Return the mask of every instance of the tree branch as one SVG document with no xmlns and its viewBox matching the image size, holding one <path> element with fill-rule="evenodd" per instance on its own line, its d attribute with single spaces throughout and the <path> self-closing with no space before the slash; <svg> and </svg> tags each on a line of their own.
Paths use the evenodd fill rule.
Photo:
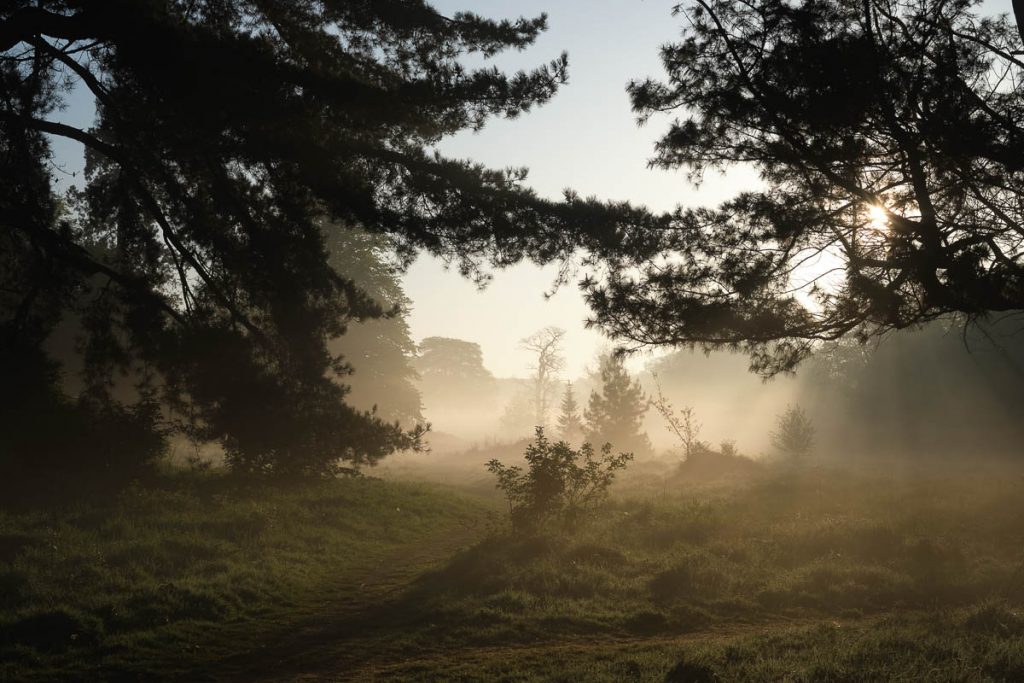
<svg viewBox="0 0 1024 683">
<path fill-rule="evenodd" d="M 102 33 L 102 22 L 96 20 L 85 11 L 72 15 L 57 14 L 37 7 L 25 7 L 15 12 L 0 24 L 0 53 L 8 51 L 20 42 L 29 41 L 34 35 L 44 35 L 73 41 L 99 37 Z"/>
</svg>

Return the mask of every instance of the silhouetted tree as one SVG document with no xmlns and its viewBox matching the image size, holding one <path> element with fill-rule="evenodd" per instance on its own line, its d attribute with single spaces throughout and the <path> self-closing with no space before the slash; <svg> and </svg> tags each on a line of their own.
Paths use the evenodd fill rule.
<svg viewBox="0 0 1024 683">
<path fill-rule="evenodd" d="M 483 364 L 482 352 L 479 344 L 458 339 L 442 337 L 427 337 L 419 345 L 419 356 L 413 364 L 421 378 L 421 387 L 427 407 L 442 403 L 456 406 L 479 407 L 481 403 L 493 402 L 496 387 L 494 377 Z"/>
<path fill-rule="evenodd" d="M 613 354 L 602 354 L 599 358 L 598 376 L 600 383 L 600 391 L 592 391 L 584 417 L 586 424 L 586 440 L 592 443 L 610 442 L 616 449 L 641 453 L 650 452 L 651 446 L 648 437 L 642 430 L 642 423 L 648 407 L 646 398 L 638 380 L 631 379 L 624 365 L 622 358 Z"/>
<path fill-rule="evenodd" d="M 560 412 L 557 422 L 558 432 L 561 439 L 572 444 L 583 438 L 584 430 L 583 423 L 580 415 L 579 408 L 571 382 L 567 382 L 560 406 Z"/>
<path fill-rule="evenodd" d="M 466 12 L 445 17 L 421 0 L 354 2 L 347 0 L 195 0 L 12 0 L 0 8 L 0 356 L 37 349 L 68 310 L 81 318 L 88 335 L 86 362 L 97 382 L 123 368 L 150 379 L 162 405 L 192 419 L 196 435 L 223 443 L 234 468 L 257 472 L 316 474 L 333 472 L 339 461 L 370 464 L 391 451 L 416 445 L 419 437 L 344 404 L 344 362 L 331 356 L 326 342 L 342 333 L 347 321 L 380 317 L 385 310 L 348 277 L 329 268 L 320 218 L 391 235 L 391 244 L 405 260 L 421 249 L 455 260 L 463 272 L 481 279 L 484 260 L 507 265 L 528 256 L 542 262 L 565 256 L 574 245 L 565 225 L 573 206 L 543 201 L 521 186 L 525 170 L 494 171 L 434 154 L 435 142 L 462 129 L 479 129 L 490 116 L 514 117 L 551 97 L 566 77 L 566 57 L 511 77 L 493 68 L 468 68 L 462 57 L 525 47 L 545 29 L 545 17 L 494 22 Z M 62 138 L 85 146 L 87 161 L 84 187 L 62 203 L 54 196 L 50 139 Z M 61 115 L 70 87 L 91 96 L 97 109 L 93 127 L 77 128 Z M 7 385 L 2 390 L 15 396 L 27 387 Z M 42 372 L 31 382 L 55 380 Z"/>
<path fill-rule="evenodd" d="M 398 421 L 407 427 L 424 422 L 420 393 L 416 385 L 418 377 L 413 365 L 417 352 L 406 318 L 412 304 L 404 292 L 387 238 L 356 229 L 334 228 L 329 232 L 327 240 L 331 266 L 340 274 L 344 274 L 387 312 L 383 316 L 351 321 L 346 327 L 344 335 L 331 341 L 328 347 L 332 353 L 345 359 L 353 371 L 341 380 L 351 388 L 346 400 L 360 409 L 376 408 L 376 414 L 387 421 Z"/>
<path fill-rule="evenodd" d="M 564 366 L 564 358 L 561 354 L 561 341 L 565 334 L 565 330 L 555 327 L 547 327 L 523 339 L 520 343 L 522 348 L 534 354 L 535 358 L 531 380 L 532 398 L 534 410 L 534 426 L 547 427 L 553 395 L 557 386 L 556 377 Z"/>
<path fill-rule="evenodd" d="M 1005 18 L 979 18 L 971 13 L 977 2 L 933 0 L 757 0 L 753 2 L 698 0 L 678 10 L 687 16 L 683 40 L 661 49 L 668 80 L 632 82 L 628 89 L 641 122 L 655 113 L 677 111 L 681 116 L 658 143 L 652 165 L 686 169 L 696 182 L 708 171 L 744 165 L 759 171 L 765 188 L 743 192 L 717 209 L 677 210 L 659 229 L 637 234 L 607 280 L 586 282 L 596 320 L 606 331 L 634 343 L 745 349 L 751 355 L 753 368 L 766 373 L 789 370 L 819 342 L 853 334 L 865 339 L 954 312 L 968 318 L 1024 307 L 1024 143 L 1021 38 Z"/>
<path fill-rule="evenodd" d="M 482 351 L 479 344 L 458 339 L 434 336 L 423 339 L 419 346 L 419 356 L 415 363 L 420 375 L 425 379 L 435 379 L 455 383 L 491 382 L 494 377 L 483 364 Z"/>
</svg>

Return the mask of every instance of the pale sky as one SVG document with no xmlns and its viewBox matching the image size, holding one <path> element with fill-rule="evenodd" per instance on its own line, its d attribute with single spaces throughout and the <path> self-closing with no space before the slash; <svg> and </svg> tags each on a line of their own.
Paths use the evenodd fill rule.
<svg viewBox="0 0 1024 683">
<path fill-rule="evenodd" d="M 710 176 L 699 190 L 689 184 L 682 173 L 647 169 L 646 162 L 670 118 L 652 119 L 643 129 L 637 126 L 624 89 L 629 79 L 663 75 L 657 48 L 678 38 L 685 18 L 670 16 L 674 0 L 436 0 L 433 5 L 446 15 L 462 9 L 498 19 L 549 14 L 549 30 L 528 50 L 498 56 L 493 62 L 507 70 L 536 67 L 556 57 L 564 50 L 569 52 L 569 83 L 546 105 L 512 121 L 493 120 L 481 133 L 464 133 L 442 143 L 441 150 L 449 156 L 472 159 L 492 167 L 529 166 L 528 183 L 542 195 L 557 199 L 564 188 L 610 200 L 627 200 L 663 211 L 678 205 L 714 204 L 758 182 L 750 171 L 736 171 L 723 178 Z M 545 301 L 556 271 L 525 264 L 495 273 L 491 284 L 483 292 L 435 259 L 422 255 L 402 279 L 414 306 L 409 321 L 416 342 L 428 336 L 452 336 L 481 344 L 486 366 L 498 376 L 525 376 L 530 362 L 529 355 L 518 349 L 518 340 L 552 324 L 566 329 L 567 378 L 577 377 L 609 341 L 582 326 L 588 310 L 573 283 Z M 55 161 L 72 172 L 82 169 L 81 147 L 63 140 L 54 140 Z M 90 126 L 93 110 L 83 97 L 75 97 L 59 119 L 80 126 Z M 988 0 L 983 6 L 985 12 L 1009 12 L 1011 0 Z M 635 358 L 634 369 L 643 362 Z"/>
<path fill-rule="evenodd" d="M 433 5 L 445 14 L 463 9 L 499 19 L 548 13 L 549 30 L 524 52 L 500 56 L 495 63 L 506 69 L 529 68 L 548 61 L 565 49 L 569 54 L 569 81 L 550 103 L 514 121 L 493 121 L 481 133 L 460 134 L 440 147 L 450 156 L 470 158 L 493 167 L 529 166 L 528 183 L 542 195 L 557 198 L 567 186 L 581 194 L 642 204 L 656 210 L 669 210 L 678 205 L 713 205 L 759 182 L 752 171 L 736 170 L 724 178 L 709 176 L 698 190 L 688 183 L 683 173 L 647 169 L 646 162 L 671 117 L 651 120 L 643 129 L 637 126 L 624 88 L 630 79 L 664 76 L 657 48 L 679 38 L 685 17 L 670 14 L 680 0 L 437 0 Z M 523 375 L 530 362 L 529 355 L 517 348 L 517 340 L 551 324 L 566 329 L 567 377 L 578 376 L 608 340 L 582 326 L 588 310 L 575 286 L 569 285 L 545 302 L 544 294 L 550 287 L 556 271 L 525 264 L 495 273 L 494 280 L 483 293 L 432 258 L 422 255 L 403 280 L 415 306 L 409 322 L 415 339 L 443 334 L 481 343 L 486 366 L 499 376 Z M 981 5 L 984 13 L 1011 12 L 1011 0 L 988 0 Z M 634 371 L 644 362 L 639 358 L 632 360 Z"/>
<path fill-rule="evenodd" d="M 480 133 L 465 133 L 443 143 L 440 150 L 453 157 L 470 158 L 492 167 L 527 166 L 531 171 L 527 182 L 543 196 L 558 198 L 567 186 L 584 196 L 595 195 L 603 199 L 627 200 L 659 210 L 669 210 L 677 204 L 716 203 L 739 188 L 735 183 L 756 182 L 749 174 L 730 177 L 732 185 L 710 178 L 698 193 L 681 174 L 647 169 L 647 160 L 669 119 L 654 120 L 638 129 L 624 88 L 630 79 L 662 75 L 658 47 L 679 37 L 683 18 L 670 16 L 674 0 L 599 0 L 595 1 L 507 0 L 443 0 L 433 3 L 443 14 L 465 9 L 493 18 L 510 18 L 548 13 L 549 29 L 526 51 L 499 56 L 494 63 L 508 70 L 534 67 L 558 56 L 564 50 L 569 53 L 569 82 L 548 104 L 512 121 L 494 120 Z M 409 323 L 416 339 L 434 335 L 451 336 L 481 343 L 486 366 L 498 376 L 525 375 L 531 357 L 517 348 L 518 340 L 549 324 L 566 329 L 566 377 L 578 376 L 608 340 L 583 326 L 588 311 L 574 283 L 564 287 L 551 299 L 544 298 L 555 277 L 556 267 L 542 269 L 529 263 L 495 273 L 493 282 L 482 292 L 432 258 L 422 255 L 403 280 L 415 306 Z"/>
</svg>

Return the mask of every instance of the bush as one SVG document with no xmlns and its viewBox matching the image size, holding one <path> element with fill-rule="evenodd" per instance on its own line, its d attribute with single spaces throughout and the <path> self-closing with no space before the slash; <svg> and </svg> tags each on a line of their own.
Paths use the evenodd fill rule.
<svg viewBox="0 0 1024 683">
<path fill-rule="evenodd" d="M 771 435 L 771 443 L 779 452 L 788 457 L 796 459 L 804 457 L 810 454 L 814 446 L 815 440 L 815 430 L 811 421 L 800 407 L 790 407 L 778 418 L 777 429 Z"/>
<path fill-rule="evenodd" d="M 550 523 L 573 525 L 584 515 L 595 509 L 605 498 L 618 470 L 622 470 L 633 457 L 632 453 L 611 454 L 611 444 L 605 444 L 598 456 L 590 443 L 584 443 L 579 450 L 573 450 L 569 444 L 563 441 L 552 443 L 547 440 L 542 427 L 537 427 L 535 441 L 528 445 L 525 454 L 527 469 L 517 466 L 506 466 L 496 459 L 489 461 L 486 468 L 498 478 L 497 487 L 506 495 L 513 529 L 517 531 L 534 530 Z"/>
<path fill-rule="evenodd" d="M 133 403 L 123 403 L 102 392 L 86 391 L 74 399 L 64 392 L 58 365 L 38 354 L 18 355 L 19 349 L 7 349 L 12 356 L 0 359 L 0 375 L 6 382 L 0 389 L 0 495 L 5 501 L 12 496 L 35 498 L 37 486 L 77 489 L 86 488 L 86 483 L 114 482 L 130 480 L 151 469 L 166 452 L 166 431 L 159 405 L 145 394 Z"/>
</svg>

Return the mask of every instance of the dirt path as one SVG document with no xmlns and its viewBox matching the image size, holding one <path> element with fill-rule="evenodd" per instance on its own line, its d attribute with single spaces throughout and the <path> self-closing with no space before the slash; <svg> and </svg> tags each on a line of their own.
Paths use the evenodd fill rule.
<svg viewBox="0 0 1024 683">
<path fill-rule="evenodd" d="M 471 668 L 519 660 L 567 659 L 640 648 L 679 647 L 824 626 L 861 631 L 882 619 L 884 614 L 840 620 L 830 617 L 780 618 L 719 624 L 701 631 L 645 637 L 608 635 L 574 636 L 554 641 L 497 645 L 419 647 L 408 653 L 381 635 L 417 627 L 401 609 L 411 590 L 427 573 L 444 567 L 457 552 L 485 538 L 488 528 L 482 521 L 474 525 L 448 527 L 411 545 L 368 563 L 364 572 L 346 578 L 334 594 L 325 595 L 323 607 L 265 640 L 262 647 L 234 656 L 213 674 L 213 680 L 251 683 L 301 683 L 397 679 L 410 670 L 443 672 L 454 664 Z"/>
<path fill-rule="evenodd" d="M 238 654 L 223 662 L 214 676 L 215 680 L 261 683 L 292 681 L 324 680 L 319 672 L 338 671 L 339 664 L 349 658 L 345 643 L 357 637 L 366 621 L 371 619 L 391 600 L 425 573 L 442 566 L 457 552 L 483 538 L 487 531 L 482 520 L 475 524 L 446 528 L 427 538 L 397 550 L 368 564 L 367 569 L 355 576 L 348 576 L 333 595 L 325 595 L 323 608 L 308 618 L 289 625 L 286 631 L 276 633 L 258 649 Z"/>
<path fill-rule="evenodd" d="M 668 636 L 630 637 L 599 636 L 583 639 L 578 637 L 557 642 L 461 648 L 456 652 L 436 652 L 388 662 L 371 661 L 354 668 L 340 668 L 314 676 L 295 680 L 324 682 L 329 681 L 366 681 L 387 679 L 408 669 L 435 670 L 441 671 L 456 660 L 460 666 L 541 658 L 560 659 L 587 653 L 599 654 L 642 647 L 683 646 L 748 637 L 769 633 L 776 634 L 822 626 L 861 631 L 882 619 L 885 615 L 874 615 L 853 620 L 826 618 L 778 619 L 751 623 L 721 624 L 704 630 Z"/>
<path fill-rule="evenodd" d="M 652 637 L 599 635 L 591 637 L 575 636 L 554 642 L 512 644 L 505 646 L 471 646 L 407 652 L 383 646 L 368 649 L 368 634 L 386 629 L 393 620 L 395 629 L 411 627 L 395 609 L 399 597 L 428 572 L 443 567 L 456 552 L 484 538 L 487 530 L 482 526 L 447 529 L 414 547 L 397 551 L 374 563 L 361 578 L 330 600 L 318 616 L 298 624 L 258 651 L 239 655 L 227 676 L 216 679 L 260 683 L 280 682 L 299 683 L 392 679 L 411 669 L 442 672 L 457 660 L 460 667 L 541 658 L 561 659 L 645 647 L 678 647 L 823 626 L 859 631 L 871 626 L 885 615 L 839 620 L 830 617 L 782 618 L 719 625 L 700 631 Z"/>
</svg>

